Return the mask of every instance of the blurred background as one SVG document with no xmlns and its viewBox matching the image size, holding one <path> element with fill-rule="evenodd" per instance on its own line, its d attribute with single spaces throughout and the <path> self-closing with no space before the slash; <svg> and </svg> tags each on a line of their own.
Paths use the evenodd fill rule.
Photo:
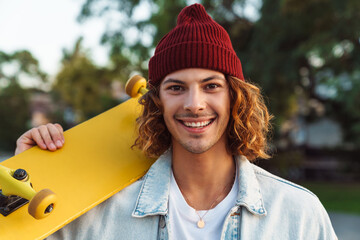
<svg viewBox="0 0 360 240">
<path fill-rule="evenodd" d="M 17 138 L 28 129 L 49 122 L 57 122 L 67 129 L 128 99 L 122 88 L 130 75 L 137 74 L 147 75 L 147 65 L 157 43 L 176 23 L 176 17 L 183 7 L 196 2 L 203 4 L 212 17 L 228 31 L 235 49 L 242 62 L 245 78 L 261 87 L 270 111 L 274 115 L 271 147 L 274 157 L 269 160 L 259 160 L 257 164 L 280 176 L 305 186 L 317 194 L 331 215 L 334 225 L 343 221 L 340 213 L 348 213 L 352 218 L 347 227 L 360 225 L 357 217 L 360 213 L 360 0 L 208 0 L 200 1 L 172 0 L 67 0 L 57 1 L 35 0 L 18 0 L 10 1 L 0 0 L 0 161 L 12 156 Z M 342 239 L 356 239 L 347 233 Z"/>
</svg>

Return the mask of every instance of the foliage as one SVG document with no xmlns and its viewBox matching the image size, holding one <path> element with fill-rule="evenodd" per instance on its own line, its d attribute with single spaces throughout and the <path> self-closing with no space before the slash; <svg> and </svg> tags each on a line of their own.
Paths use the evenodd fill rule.
<svg viewBox="0 0 360 240">
<path fill-rule="evenodd" d="M 299 91 L 307 102 L 316 101 L 326 109 L 326 115 L 337 118 L 343 125 L 348 140 L 354 140 L 349 138 L 350 126 L 355 126 L 360 102 L 356 89 L 359 84 L 359 77 L 357 73 L 360 66 L 359 52 L 360 48 L 359 42 L 360 32 L 360 5 L 358 1 L 323 0 L 308 0 L 304 1 L 288 0 L 277 0 L 273 1 L 265 1 L 261 10 L 261 17 L 255 25 L 250 47 L 247 52 L 247 59 L 252 62 L 247 68 L 252 75 L 263 87 L 270 100 L 270 106 L 276 117 L 278 126 L 292 115 L 290 97 Z M 311 111 L 304 112 L 294 111 L 298 114 L 303 115 L 310 121 L 316 111 Z"/>
<path fill-rule="evenodd" d="M 81 47 L 81 43 L 82 39 L 80 38 L 77 42 L 72 53 L 64 50 L 62 64 L 62 68 L 56 77 L 56 79 L 53 87 L 54 95 L 58 97 L 57 101 L 63 101 L 65 106 L 64 111 L 67 106 L 72 112 L 74 110 L 75 118 L 72 123 L 78 123 L 96 115 L 117 104 L 111 97 L 111 82 L 114 78 L 115 73 L 110 71 L 105 68 L 100 68 L 94 65 L 88 57 L 85 51 Z"/>
<path fill-rule="evenodd" d="M 38 61 L 36 58 L 34 58 L 30 52 L 26 50 L 20 50 L 10 54 L 0 51 L 0 72 L 1 86 L 7 85 L 11 82 L 18 82 L 21 75 L 28 75 L 28 76 L 40 79 L 42 82 L 46 82 L 47 75 L 40 69 Z M 7 73 L 5 69 L 4 70 L 5 65 L 13 65 L 14 70 L 9 72 L 12 73 Z"/>
<path fill-rule="evenodd" d="M 21 88 L 19 84 L 14 83 L 1 90 L 0 97 L 0 148 L 12 151 L 15 149 L 15 143 L 17 138 L 23 133 L 27 130 L 27 124 L 30 118 L 28 98 L 27 91 Z"/>
<path fill-rule="evenodd" d="M 28 122 L 30 121 L 29 100 L 29 90 L 23 89 L 19 83 L 19 78 L 23 76 L 30 76 L 39 79 L 44 82 L 46 81 L 46 74 L 41 71 L 37 60 L 27 50 L 23 50 L 9 54 L 0 51 L 0 148 L 6 150 L 13 151 L 15 147 L 15 142 L 18 137 L 27 130 Z"/>
</svg>

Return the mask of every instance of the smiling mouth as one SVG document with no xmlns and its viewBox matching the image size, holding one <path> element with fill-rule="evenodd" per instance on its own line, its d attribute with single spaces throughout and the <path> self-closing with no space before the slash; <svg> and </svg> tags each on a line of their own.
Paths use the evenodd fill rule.
<svg viewBox="0 0 360 240">
<path fill-rule="evenodd" d="M 199 128 L 197 129 L 203 128 L 211 124 L 215 119 L 215 118 L 210 120 L 204 121 L 196 121 L 198 122 L 190 121 L 183 121 L 179 120 L 181 123 L 187 127 L 192 128 Z"/>
</svg>

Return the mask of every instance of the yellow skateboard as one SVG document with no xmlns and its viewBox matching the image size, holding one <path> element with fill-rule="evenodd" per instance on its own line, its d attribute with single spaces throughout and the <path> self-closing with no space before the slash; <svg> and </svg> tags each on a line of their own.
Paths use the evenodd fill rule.
<svg viewBox="0 0 360 240">
<path fill-rule="evenodd" d="M 136 117 L 141 113 L 141 107 L 138 102 L 139 93 L 145 93 L 146 80 L 138 75 L 128 81 L 126 88 L 127 93 L 133 97 L 129 100 L 65 132 L 64 134 L 66 142 L 63 148 L 54 152 L 44 151 L 37 147 L 32 148 L 1 163 L 0 168 L 0 239 L 14 240 L 43 239 L 115 194 L 144 175 L 153 162 L 145 157 L 139 150 L 130 149 L 136 137 L 135 124 Z"/>
</svg>

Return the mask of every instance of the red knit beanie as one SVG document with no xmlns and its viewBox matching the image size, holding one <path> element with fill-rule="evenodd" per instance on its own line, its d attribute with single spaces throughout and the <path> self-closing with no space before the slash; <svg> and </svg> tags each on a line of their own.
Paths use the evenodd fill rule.
<svg viewBox="0 0 360 240">
<path fill-rule="evenodd" d="M 232 46 L 229 36 L 224 28 L 214 21 L 206 12 L 204 7 L 199 4 L 194 4 L 183 9 L 178 16 L 177 22 L 177 26 L 164 36 L 158 44 L 156 48 L 154 56 L 150 59 L 149 66 L 149 84 L 156 85 L 168 74 L 175 71 L 186 68 L 204 68 L 218 71 L 244 80 L 241 63 Z"/>
</svg>

